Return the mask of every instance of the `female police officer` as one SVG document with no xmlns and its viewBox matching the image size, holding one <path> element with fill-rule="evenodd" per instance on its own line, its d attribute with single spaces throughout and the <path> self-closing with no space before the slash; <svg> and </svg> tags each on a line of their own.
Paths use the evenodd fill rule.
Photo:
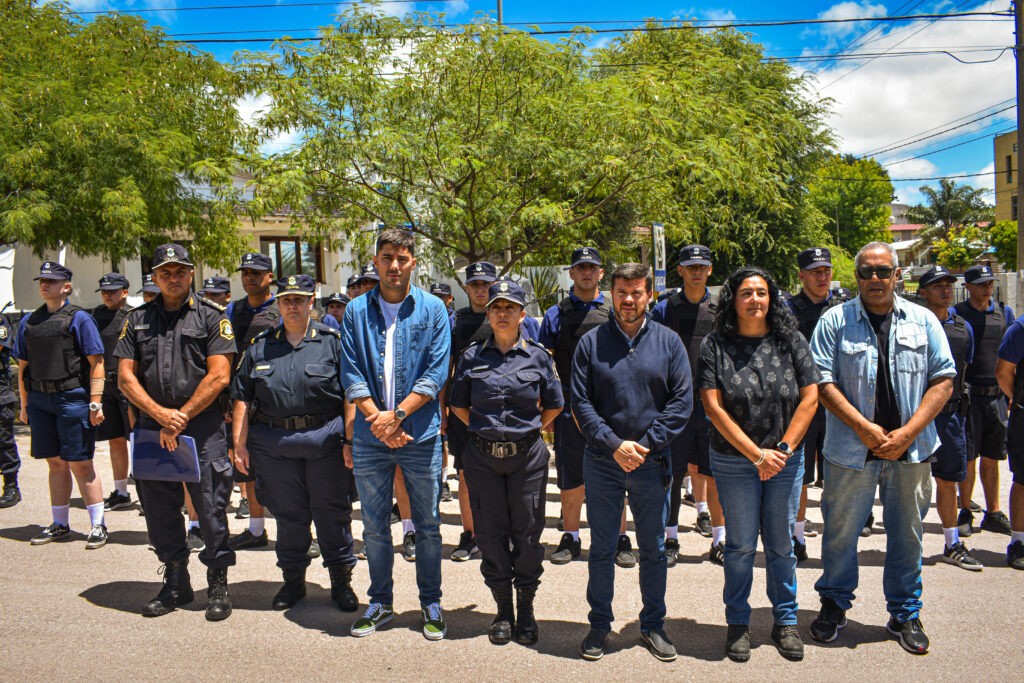
<svg viewBox="0 0 1024 683">
<path fill-rule="evenodd" d="M 481 572 L 497 603 L 497 615 L 489 630 L 489 639 L 496 644 L 508 643 L 512 639 L 514 615 L 512 589 L 514 580 L 518 601 L 517 641 L 523 644 L 535 644 L 538 634 L 533 612 L 533 601 L 542 571 L 543 550 L 539 541 L 544 526 L 548 453 L 539 430 L 557 417 L 563 404 L 561 388 L 551 358 L 543 346 L 520 335 L 520 325 L 525 315 L 525 293 L 519 284 L 503 280 L 490 287 L 487 318 L 492 330 L 489 338 L 471 345 L 461 356 L 450 393 L 449 408 L 469 429 L 469 438 L 462 462 L 469 485 L 477 542 L 482 554 Z"/>
<path fill-rule="evenodd" d="M 357 560 L 352 553 L 351 514 L 351 473 L 343 462 L 343 394 L 340 383 L 341 347 L 339 332 L 310 318 L 316 282 L 308 275 L 284 277 L 278 284 L 277 300 L 282 324 L 258 335 L 241 360 L 232 385 L 234 438 L 236 465 L 243 473 L 255 465 L 257 496 L 277 518 L 278 534 L 275 551 L 286 583 L 272 600 L 274 609 L 289 609 L 306 595 L 305 574 L 311 559 L 306 555 L 311 543 L 310 522 L 315 524 L 324 563 L 330 572 L 332 598 L 343 611 L 356 611 L 359 602 L 351 588 L 351 571 Z"/>
</svg>

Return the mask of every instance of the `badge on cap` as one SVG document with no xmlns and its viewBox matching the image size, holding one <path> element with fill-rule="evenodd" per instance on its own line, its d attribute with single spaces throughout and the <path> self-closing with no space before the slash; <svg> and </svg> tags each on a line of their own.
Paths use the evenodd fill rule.
<svg viewBox="0 0 1024 683">
<path fill-rule="evenodd" d="M 174 247 L 168 247 L 166 250 L 166 257 L 169 258 L 174 258 L 175 256 L 175 252 L 173 248 Z"/>
<path fill-rule="evenodd" d="M 692 251 L 692 255 L 695 257 L 699 257 L 700 253 L 699 248 L 697 248 L 695 247 Z"/>
<path fill-rule="evenodd" d="M 483 267 L 481 263 L 477 263 L 475 267 L 475 271 L 477 272 L 481 272 L 483 269 Z"/>
<path fill-rule="evenodd" d="M 584 257 L 588 257 L 588 259 L 591 255 L 589 249 L 590 248 L 584 248 L 580 254 Z"/>
<path fill-rule="evenodd" d="M 822 254 L 822 252 L 820 248 L 817 248 L 814 250 L 815 256 L 820 257 Z"/>
<path fill-rule="evenodd" d="M 500 291 L 505 292 L 507 292 L 509 288 L 507 282 L 501 282 L 499 287 Z"/>
<path fill-rule="evenodd" d="M 44 270 L 45 269 L 48 270 L 52 268 L 52 264 L 49 262 L 44 262 L 42 266 Z"/>
<path fill-rule="evenodd" d="M 296 279 L 293 275 L 288 278 L 287 284 L 290 286 L 294 286 L 296 283 Z"/>
<path fill-rule="evenodd" d="M 245 260 L 247 261 L 251 261 L 253 260 L 253 256 L 250 252 L 249 254 L 246 254 Z"/>
</svg>

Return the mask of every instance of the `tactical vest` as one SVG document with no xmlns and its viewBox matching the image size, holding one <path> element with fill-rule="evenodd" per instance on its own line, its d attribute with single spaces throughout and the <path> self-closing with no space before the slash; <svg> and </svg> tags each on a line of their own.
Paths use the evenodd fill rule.
<svg viewBox="0 0 1024 683">
<path fill-rule="evenodd" d="M 84 309 L 68 303 L 55 313 L 49 314 L 45 304 L 31 314 L 24 329 L 25 342 L 30 354 L 30 380 L 32 389 L 53 393 L 87 386 L 89 364 L 83 360 L 83 356 L 70 329 L 74 314 Z"/>
<path fill-rule="evenodd" d="M 961 316 L 952 314 L 953 324 L 943 324 L 942 327 L 949 343 L 955 364 L 956 372 L 952 394 L 949 403 L 959 402 L 962 396 L 967 364 L 967 351 L 970 334 L 967 329 L 967 323 Z"/>
<path fill-rule="evenodd" d="M 792 297 L 789 301 L 794 311 L 794 315 L 798 323 L 798 329 L 808 342 L 811 338 L 822 313 L 827 310 L 842 303 L 841 297 L 833 293 L 827 300 L 819 311 L 815 311 L 815 308 L 806 296 L 802 293 Z"/>
<path fill-rule="evenodd" d="M 485 312 L 474 313 L 471 307 L 464 307 L 455 312 L 455 325 L 453 329 L 452 348 L 452 356 L 457 363 L 461 355 L 471 344 L 488 339 L 491 334 L 491 327 L 487 321 Z"/>
<path fill-rule="evenodd" d="M 713 331 L 715 318 L 717 314 L 717 299 L 709 293 L 706 299 L 700 303 L 694 328 L 688 340 L 681 332 L 682 323 L 685 318 L 684 310 L 692 305 L 685 299 L 684 290 L 680 289 L 669 298 L 668 303 L 666 320 L 667 326 L 674 330 L 680 337 L 687 350 L 691 371 L 694 376 L 697 371 L 697 362 L 699 358 L 701 344 L 704 338 Z"/>
<path fill-rule="evenodd" d="M 11 352 L 9 347 L 12 343 L 13 329 L 9 319 L 6 316 L 0 315 L 0 360 L 0 405 L 4 405 L 17 401 L 11 386 L 11 377 L 10 368 Z"/>
<path fill-rule="evenodd" d="M 255 313 L 247 304 L 247 298 L 242 298 L 233 302 L 232 317 L 231 322 L 239 355 L 245 352 L 256 336 L 267 330 L 277 327 L 280 317 L 276 297 L 268 307 L 259 313 Z"/>
<path fill-rule="evenodd" d="M 126 321 L 128 315 L 133 309 L 127 305 L 114 311 L 102 305 L 95 308 L 92 313 L 97 325 L 104 348 L 104 360 L 105 376 L 108 381 L 116 380 L 118 359 L 114 355 L 114 350 Z"/>
<path fill-rule="evenodd" d="M 999 303 L 994 306 L 992 311 L 984 311 L 984 332 L 979 338 L 975 327 L 974 358 L 966 373 L 966 382 L 971 383 L 978 382 L 979 386 L 995 385 L 995 369 L 998 356 L 998 349 L 1005 331 L 1006 325 L 1005 304 Z M 953 307 L 956 313 L 969 320 L 968 316 L 964 315 L 965 307 L 971 307 L 970 301 L 963 301 Z"/>
<path fill-rule="evenodd" d="M 595 306 L 582 311 L 576 308 L 571 298 L 566 297 L 559 304 L 560 330 L 558 342 L 553 352 L 555 365 L 564 393 L 568 394 L 570 390 L 570 375 L 573 356 L 582 336 L 592 329 L 608 321 L 611 316 L 611 311 L 606 302 L 595 302 Z"/>
</svg>

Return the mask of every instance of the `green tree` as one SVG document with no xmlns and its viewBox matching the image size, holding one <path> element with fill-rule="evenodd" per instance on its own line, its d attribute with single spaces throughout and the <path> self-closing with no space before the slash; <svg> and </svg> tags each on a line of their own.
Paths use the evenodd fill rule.
<svg viewBox="0 0 1024 683">
<path fill-rule="evenodd" d="M 1004 220 L 996 223 L 989 228 L 989 242 L 995 248 L 997 260 L 1003 264 L 1008 271 L 1017 271 L 1017 245 L 1018 225 L 1016 221 Z"/>
<path fill-rule="evenodd" d="M 170 238 L 190 240 L 195 257 L 211 264 L 228 264 L 242 250 L 230 173 L 236 164 L 240 124 L 234 105 L 238 80 L 210 56 L 198 54 L 167 40 L 162 32 L 131 16 L 101 16 L 86 24 L 61 4 L 34 5 L 30 0 L 0 0 L 0 241 L 28 243 L 38 252 L 67 246 L 82 255 L 106 255 L 113 258 L 134 258 L 153 244 Z"/>
<path fill-rule="evenodd" d="M 988 220 L 993 217 L 994 209 L 984 199 L 985 191 L 966 184 L 959 184 L 949 179 L 942 179 L 938 188 L 926 185 L 919 188 L 921 193 L 925 195 L 926 203 L 911 207 L 907 212 L 907 219 L 915 223 L 920 223 L 926 226 L 918 235 L 927 243 L 945 237 L 951 229 Z"/>
<path fill-rule="evenodd" d="M 979 228 L 973 225 L 951 227 L 947 232 L 945 237 L 940 237 L 934 240 L 934 249 L 938 263 L 953 268 L 963 268 L 973 265 L 986 248 L 984 236 Z"/>
<path fill-rule="evenodd" d="M 887 205 L 893 198 L 893 187 L 888 174 L 875 159 L 859 159 L 850 155 L 833 155 L 821 166 L 809 187 L 810 201 L 827 219 L 827 228 L 837 245 L 854 252 L 870 241 L 890 241 L 890 235 L 888 231 L 890 212 Z"/>
</svg>

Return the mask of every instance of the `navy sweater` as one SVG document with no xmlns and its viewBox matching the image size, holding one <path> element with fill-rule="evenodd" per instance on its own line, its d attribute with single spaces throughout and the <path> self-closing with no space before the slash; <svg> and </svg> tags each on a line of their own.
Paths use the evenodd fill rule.
<svg viewBox="0 0 1024 683">
<path fill-rule="evenodd" d="M 667 450 L 672 441 L 682 433 L 691 414 L 693 402 L 691 372 L 686 350 L 676 332 L 649 320 L 630 345 L 613 318 L 583 336 L 574 355 L 571 376 L 571 404 L 573 413 L 589 448 L 609 456 L 626 440 L 635 441 L 650 449 L 652 454 Z"/>
</svg>

